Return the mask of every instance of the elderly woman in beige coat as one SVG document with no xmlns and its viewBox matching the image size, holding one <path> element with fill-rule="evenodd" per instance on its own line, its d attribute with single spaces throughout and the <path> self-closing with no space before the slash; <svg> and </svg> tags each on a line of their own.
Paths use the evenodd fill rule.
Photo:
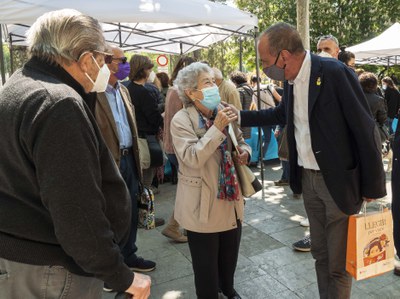
<svg viewBox="0 0 400 299">
<path fill-rule="evenodd" d="M 241 233 L 241 223 L 243 219 L 244 200 L 241 194 L 233 161 L 244 164 L 248 163 L 250 157 L 251 149 L 243 140 L 241 131 L 236 126 L 236 117 L 232 115 L 231 108 L 221 105 L 218 91 L 211 68 L 205 64 L 198 62 L 186 67 L 180 71 L 174 83 L 178 86 L 178 92 L 184 108 L 175 115 L 171 123 L 171 131 L 173 144 L 179 164 L 178 183 L 175 208 L 175 218 L 187 231 L 189 247 L 191 253 L 194 272 L 197 298 L 202 299 L 217 299 L 219 290 L 230 299 L 237 299 L 241 298 L 234 288 L 234 274 L 237 262 Z M 239 144 L 238 148 L 239 154 L 232 157 L 232 151 L 234 147 L 228 133 L 228 124 L 231 124 Z"/>
</svg>

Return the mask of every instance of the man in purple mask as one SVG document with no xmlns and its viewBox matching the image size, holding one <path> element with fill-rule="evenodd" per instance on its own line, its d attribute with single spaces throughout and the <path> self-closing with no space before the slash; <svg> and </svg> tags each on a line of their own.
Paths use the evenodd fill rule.
<svg viewBox="0 0 400 299">
<path fill-rule="evenodd" d="M 139 152 L 137 138 L 138 135 L 134 109 L 129 95 L 129 91 L 118 81 L 125 79 L 128 75 L 130 71 L 130 66 L 122 50 L 116 47 L 109 49 L 113 54 L 112 61 L 108 66 L 110 72 L 110 76 L 107 87 L 105 91 L 97 94 L 97 103 L 95 111 L 95 117 L 105 141 L 117 165 L 129 191 L 132 203 L 132 217 L 130 235 L 128 241 L 122 250 L 125 262 L 132 270 L 139 272 L 148 272 L 154 270 L 156 265 L 154 262 L 136 256 L 136 239 L 138 223 L 138 210 L 137 206 L 138 190 L 139 183 L 142 179 L 142 171 L 139 161 Z M 105 284 L 104 291 L 111 291 L 111 289 Z"/>
</svg>

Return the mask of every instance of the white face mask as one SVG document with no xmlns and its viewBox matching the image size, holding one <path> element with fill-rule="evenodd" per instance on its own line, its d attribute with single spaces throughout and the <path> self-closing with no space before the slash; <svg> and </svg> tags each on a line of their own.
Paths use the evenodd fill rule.
<svg viewBox="0 0 400 299">
<path fill-rule="evenodd" d="M 90 80 L 93 85 L 91 92 L 103 92 L 106 90 L 110 75 L 110 71 L 107 65 L 105 64 L 100 68 L 95 58 L 92 55 L 92 58 L 99 69 L 99 72 L 95 81 L 94 83 L 93 81 L 87 73 L 85 73 L 86 77 Z"/>
<path fill-rule="evenodd" d="M 386 90 L 387 89 L 387 85 L 385 84 L 383 84 L 382 87 L 383 90 Z"/>
<path fill-rule="evenodd" d="M 333 58 L 332 55 L 331 56 L 328 52 L 322 51 L 318 54 L 318 56 L 330 58 Z"/>
</svg>

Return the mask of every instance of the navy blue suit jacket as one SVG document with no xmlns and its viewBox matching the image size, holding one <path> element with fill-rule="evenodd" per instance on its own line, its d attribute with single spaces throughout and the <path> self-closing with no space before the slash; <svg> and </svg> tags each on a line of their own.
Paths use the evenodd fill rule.
<svg viewBox="0 0 400 299">
<path fill-rule="evenodd" d="M 386 195 L 385 178 L 381 155 L 381 145 L 379 133 L 358 80 L 353 71 L 337 60 L 328 58 L 324 58 L 311 54 L 311 70 L 309 86 L 309 96 L 308 109 L 312 149 L 329 191 L 337 206 L 348 215 L 358 213 L 363 202 L 362 196 L 369 198 L 379 198 Z M 280 105 L 275 108 L 257 111 L 240 111 L 241 126 L 261 126 L 279 124 L 287 124 L 287 134 L 289 150 L 290 176 L 290 185 L 294 193 L 302 193 L 301 177 L 302 169 L 298 165 L 298 157 L 294 132 L 293 111 L 293 86 L 285 82 L 283 98 Z"/>
</svg>

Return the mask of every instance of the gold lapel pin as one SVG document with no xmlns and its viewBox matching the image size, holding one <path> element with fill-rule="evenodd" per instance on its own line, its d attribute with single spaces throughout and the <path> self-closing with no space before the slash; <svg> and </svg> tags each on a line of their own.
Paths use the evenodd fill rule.
<svg viewBox="0 0 400 299">
<path fill-rule="evenodd" d="M 318 77 L 316 83 L 317 86 L 320 86 L 321 84 L 321 79 L 322 78 Z"/>
</svg>

